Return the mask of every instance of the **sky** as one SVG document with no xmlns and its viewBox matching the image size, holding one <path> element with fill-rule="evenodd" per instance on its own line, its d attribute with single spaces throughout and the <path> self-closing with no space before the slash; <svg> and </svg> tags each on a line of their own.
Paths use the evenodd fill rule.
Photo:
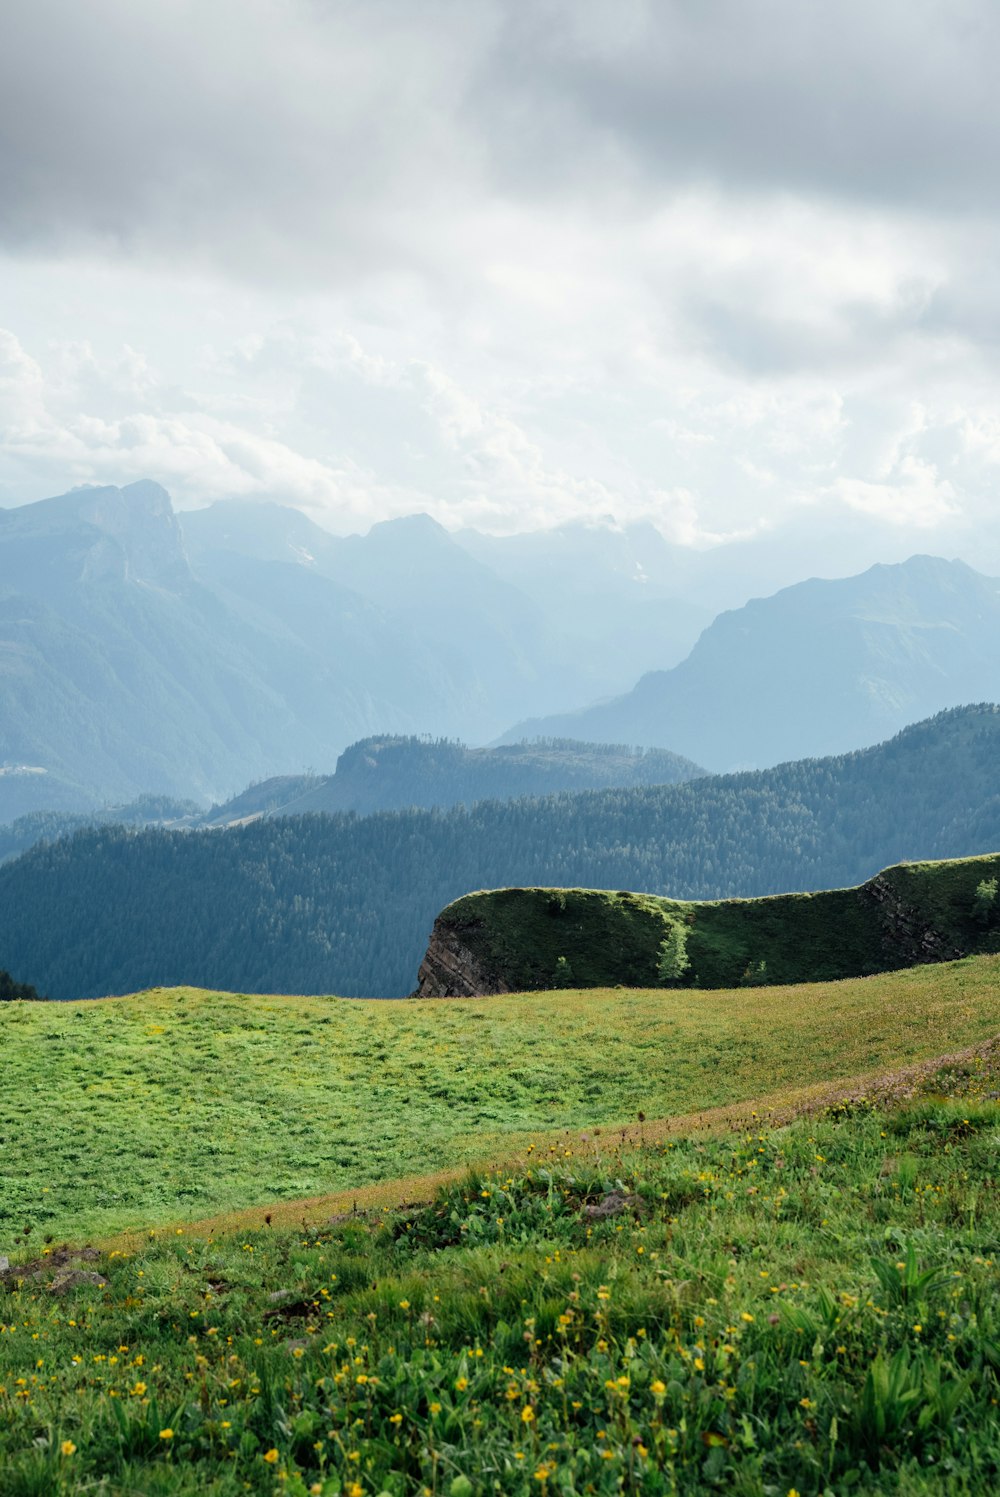
<svg viewBox="0 0 1000 1497">
<path fill-rule="evenodd" d="M 182 510 L 233 497 L 277 498 L 341 533 L 413 511 L 499 533 L 584 522 L 653 520 L 670 540 L 700 548 L 767 538 L 794 568 L 843 571 L 921 551 L 960 556 L 1000 575 L 1000 203 L 1000 7 L 982 0 L 530 0 L 122 0 L 35 0 L 7 9 L 0 59 L 0 504 L 20 504 L 85 483 L 158 479 Z"/>
</svg>

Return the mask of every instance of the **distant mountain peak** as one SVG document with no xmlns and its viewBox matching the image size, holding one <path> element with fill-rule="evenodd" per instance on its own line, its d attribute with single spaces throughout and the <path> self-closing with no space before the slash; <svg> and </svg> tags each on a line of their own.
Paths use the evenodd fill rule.
<svg viewBox="0 0 1000 1497">
<path fill-rule="evenodd" d="M 407 534 L 418 536 L 452 539 L 450 532 L 430 515 L 424 511 L 389 519 L 375 523 L 368 533 L 369 537 Z"/>
<path fill-rule="evenodd" d="M 185 511 L 180 518 L 181 526 L 196 561 L 209 552 L 228 552 L 261 560 L 287 562 L 314 570 L 323 558 L 328 557 L 337 544 L 335 538 L 312 521 L 302 511 L 272 498 L 226 498 L 201 509 Z"/>
<path fill-rule="evenodd" d="M 155 481 L 142 480 L 122 488 L 109 485 L 77 488 L 64 494 L 0 512 L 0 537 L 5 545 L 7 566 L 21 589 L 45 592 L 58 575 L 64 582 L 92 582 L 115 575 L 136 582 L 172 587 L 191 580 L 180 530 L 168 491 Z"/>
<path fill-rule="evenodd" d="M 121 489 L 103 489 L 82 507 L 82 516 L 100 532 L 105 541 L 96 545 L 87 560 L 84 576 L 90 581 L 108 573 L 121 574 L 133 581 L 172 586 L 190 580 L 190 574 L 180 529 L 168 491 L 156 482 L 142 479 Z"/>
<path fill-rule="evenodd" d="M 968 701 L 1000 698 L 1000 583 L 960 561 L 918 554 L 903 562 L 876 565 L 857 575 L 840 579 L 809 579 L 719 615 L 702 634 L 687 659 L 671 669 L 644 673 L 630 693 L 575 712 L 520 723 L 503 736 L 506 741 L 536 732 L 665 746 L 718 770 L 803 759 L 885 739 L 909 722 Z"/>
<path fill-rule="evenodd" d="M 154 480 L 142 479 L 125 486 L 119 492 L 133 505 L 141 505 L 153 512 L 160 513 L 173 510 L 171 498 L 167 489 Z"/>
</svg>

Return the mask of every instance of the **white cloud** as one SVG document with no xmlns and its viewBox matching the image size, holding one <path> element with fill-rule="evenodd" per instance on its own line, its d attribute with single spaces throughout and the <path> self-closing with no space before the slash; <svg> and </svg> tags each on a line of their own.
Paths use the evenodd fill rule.
<svg viewBox="0 0 1000 1497">
<path fill-rule="evenodd" d="M 832 494 L 850 508 L 900 527 L 932 530 L 959 512 L 954 488 L 948 480 L 941 478 L 934 466 L 909 453 L 901 459 L 895 471 L 895 481 L 874 482 L 842 477 L 832 488 Z"/>
<path fill-rule="evenodd" d="M 15 443 L 37 428 L 43 417 L 44 407 L 44 379 L 40 365 L 28 355 L 15 335 L 6 329 L 0 329 L 0 436 L 4 443 Z"/>
<path fill-rule="evenodd" d="M 425 488 L 397 486 L 390 476 L 382 476 L 348 454 L 326 461 L 227 413 L 226 394 L 200 399 L 161 386 L 146 362 L 127 349 L 105 368 L 90 350 L 71 346 L 53 350 L 50 373 L 26 353 L 12 333 L 0 332 L 0 460 L 10 470 L 34 472 L 33 488 L 89 481 L 123 482 L 151 474 L 171 488 L 182 507 L 234 496 L 265 495 L 298 505 L 333 528 L 364 527 L 378 519 L 422 508 L 455 525 L 477 521 L 502 527 L 515 518 L 525 525 L 613 506 L 614 498 L 603 487 L 547 467 L 541 452 L 512 421 L 480 406 L 436 367 L 412 362 L 400 367 L 365 355 L 353 338 L 337 339 L 328 347 L 297 348 L 287 332 L 273 345 L 263 336 L 244 343 L 216 366 L 230 372 L 244 361 L 267 363 L 273 347 L 280 355 L 265 377 L 291 362 L 306 385 L 311 369 L 348 379 L 355 401 L 373 393 L 375 429 L 386 446 L 379 392 L 388 391 L 422 432 L 424 453 L 435 457 L 434 475 Z M 105 414 L 109 389 L 130 408 L 112 417 Z"/>
<path fill-rule="evenodd" d="M 700 547 L 734 542 L 770 532 L 779 546 L 782 526 L 804 510 L 833 505 L 924 541 L 929 533 L 950 544 L 956 524 L 991 522 L 1000 452 L 997 422 L 980 391 L 977 406 L 956 403 L 954 390 L 922 401 L 883 398 L 880 406 L 822 381 L 748 380 L 702 365 L 700 385 L 670 385 L 676 362 L 632 376 L 627 398 L 600 381 L 584 392 L 555 380 L 499 407 L 435 363 L 369 350 L 354 331 L 279 323 L 212 348 L 198 365 L 199 385 L 188 387 L 159 371 L 129 344 L 101 352 L 79 340 L 30 351 L 9 330 L 0 335 L 0 491 L 18 499 L 39 497 L 79 482 L 122 482 L 149 475 L 167 484 L 181 508 L 232 496 L 263 495 L 298 505 L 335 530 L 360 529 L 381 518 L 425 509 L 447 525 L 472 525 L 502 531 L 612 514 L 621 520 L 651 519 L 677 544 Z"/>
<path fill-rule="evenodd" d="M 0 54 L 0 325 L 0 501 L 25 501 L 79 482 L 159 477 L 185 506 L 232 494 L 273 494 L 341 529 L 421 508 L 448 522 L 506 530 L 612 513 L 622 520 L 650 517 L 679 543 L 698 547 L 766 533 L 771 544 L 821 514 L 870 542 L 999 549 L 1000 304 L 994 277 L 1000 222 L 993 206 L 1000 21 L 982 0 L 821 8 L 770 0 L 752 17 L 740 0 L 700 6 L 670 1 L 470 0 L 349 0 L 332 7 L 301 0 L 164 0 L 153 7 L 99 0 L 82 10 L 39 0 L 14 9 Z"/>
</svg>

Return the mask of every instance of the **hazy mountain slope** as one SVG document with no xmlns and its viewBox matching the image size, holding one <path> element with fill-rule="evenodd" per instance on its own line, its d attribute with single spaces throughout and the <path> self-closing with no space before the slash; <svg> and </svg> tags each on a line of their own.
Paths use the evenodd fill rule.
<svg viewBox="0 0 1000 1497">
<path fill-rule="evenodd" d="M 0 825 L 37 813 L 76 814 L 98 803 L 93 791 L 42 768 L 18 764 L 0 766 Z"/>
<path fill-rule="evenodd" d="M 705 772 L 691 762 L 663 750 L 631 750 L 623 746 L 585 744 L 561 740 L 508 746 L 497 749 L 470 749 L 457 741 L 398 738 L 366 738 L 343 752 L 332 776 L 268 780 L 212 811 L 211 824 L 220 826 L 256 813 L 273 815 L 347 811 L 368 813 L 379 810 L 471 804 L 482 799 L 504 799 L 576 789 L 673 783 L 698 777 Z"/>
<path fill-rule="evenodd" d="M 189 558 L 196 565 L 218 553 L 229 553 L 257 560 L 292 563 L 328 576 L 333 575 L 327 564 L 333 564 L 339 544 L 337 538 L 317 525 L 299 510 L 272 502 L 242 499 L 217 502 L 203 509 L 184 511 L 178 517 Z"/>
<path fill-rule="evenodd" d="M 189 570 L 168 496 L 154 484 L 137 484 L 125 489 L 86 490 L 0 513 L 0 550 L 4 580 L 0 606 L 0 759 L 40 765 L 87 788 L 97 796 L 157 790 L 206 793 L 232 779 L 237 766 L 272 767 L 270 755 L 295 722 L 280 696 L 259 677 L 253 639 L 237 627 L 215 595 L 197 585 Z"/>
<path fill-rule="evenodd" d="M 124 488 L 85 489 L 0 514 L 0 766 L 44 770 L 43 775 L 0 775 L 0 816 L 7 820 L 35 808 L 78 810 L 148 791 L 219 798 L 253 777 L 330 763 L 343 747 L 370 732 L 454 732 L 486 704 L 491 730 L 509 695 L 490 708 L 486 686 L 492 664 L 452 663 L 417 631 L 337 580 L 290 560 L 213 551 L 211 567 L 192 572 L 168 494 L 156 484 L 140 483 Z M 479 565 L 455 548 L 465 569 Z"/>
<path fill-rule="evenodd" d="M 324 576 L 288 562 L 270 562 L 219 553 L 209 573 L 201 574 L 234 620 L 257 637 L 256 662 L 264 678 L 283 695 L 299 721 L 312 727 L 316 748 L 307 762 L 327 765 L 342 748 L 349 725 L 357 724 L 360 730 L 412 731 L 440 723 L 450 726 L 462 720 L 470 693 L 435 653 L 366 599 Z"/>
<path fill-rule="evenodd" d="M 41 841 L 54 841 L 86 827 L 109 824 L 129 826 L 200 824 L 201 808 L 196 802 L 175 800 L 164 796 L 146 795 L 129 804 L 102 806 L 92 811 L 80 813 L 53 809 L 31 811 L 0 827 L 0 863 L 18 856 Z"/>
<path fill-rule="evenodd" d="M 1000 582 L 977 573 L 962 562 L 916 556 L 904 564 L 874 567 L 858 577 L 834 581 L 810 580 L 721 616 L 704 632 L 688 658 L 672 670 L 647 674 L 629 694 L 580 711 L 521 723 L 504 736 L 504 742 L 540 733 L 668 746 L 714 768 L 771 764 L 795 758 L 839 752 L 854 744 L 872 743 L 915 719 L 965 701 L 1000 697 Z"/>
<path fill-rule="evenodd" d="M 512 583 L 586 652 L 586 666 L 594 692 L 614 691 L 626 659 L 636 673 L 671 664 L 684 658 L 718 610 L 697 594 L 696 578 L 705 561 L 689 548 L 670 543 L 649 523 L 619 526 L 610 521 L 596 524 L 572 522 L 554 528 L 506 536 L 493 536 L 472 530 L 459 531 L 454 539 L 508 582 Z"/>
<path fill-rule="evenodd" d="M 367 600 L 400 642 L 397 652 L 384 651 L 369 669 L 372 692 L 396 702 L 408 676 L 421 693 L 424 726 L 431 731 L 492 738 L 510 719 L 513 704 L 534 703 L 527 711 L 569 702 L 594 686 L 586 655 L 537 602 L 475 558 L 430 517 L 419 514 L 377 524 L 365 535 L 334 537 L 291 508 L 256 502 L 229 501 L 180 517 L 195 568 L 203 581 L 265 600 L 270 590 L 266 578 L 278 564 L 286 571 L 285 597 L 299 585 L 318 596 L 325 580 Z M 613 679 L 620 684 L 626 667 L 621 663 Z M 381 726 L 390 730 L 399 723 L 387 717 Z M 407 655 L 419 659 L 417 668 L 407 664 Z"/>
<path fill-rule="evenodd" d="M 235 796 L 203 813 L 199 823 L 203 826 L 218 827 L 254 820 L 269 814 L 285 814 L 285 808 L 293 804 L 308 791 L 324 783 L 327 777 L 308 774 L 275 776 L 254 783 Z"/>
<path fill-rule="evenodd" d="M 1000 849 L 1000 707 L 984 706 L 956 711 L 909 729 L 887 744 L 845 756 L 669 786 L 582 792 L 532 800 L 482 802 L 472 809 L 281 818 L 223 831 L 189 833 L 102 828 L 30 852 L 0 869 L 0 965 L 55 997 L 76 997 L 184 982 L 233 990 L 398 995 L 412 989 L 436 914 L 469 890 L 517 885 L 634 889 L 686 899 L 715 899 L 859 884 L 883 867 L 908 859 L 958 857 Z"/>
</svg>

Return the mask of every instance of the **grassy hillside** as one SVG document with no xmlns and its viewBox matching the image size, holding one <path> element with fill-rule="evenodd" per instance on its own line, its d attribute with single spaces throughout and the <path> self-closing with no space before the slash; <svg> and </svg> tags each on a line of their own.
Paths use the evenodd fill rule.
<svg viewBox="0 0 1000 1497">
<path fill-rule="evenodd" d="M 543 986 L 559 979 L 580 986 L 656 984 L 660 947 L 672 921 L 684 930 L 688 968 L 676 981 L 681 985 L 715 988 L 750 982 L 808 982 L 867 975 L 918 962 L 1000 950 L 1000 854 L 984 857 L 896 866 L 862 887 L 746 900 L 691 902 L 631 893 L 573 889 L 503 889 L 467 895 L 450 905 L 437 920 L 433 939 L 472 955 L 468 968 L 474 991 L 488 991 L 498 982 L 511 992 Z M 433 969 L 423 991 L 437 991 Z"/>
<path fill-rule="evenodd" d="M 583 1160 L 568 1155 L 467 1178 L 401 1211 L 341 1217 L 307 1231 L 260 1226 L 207 1239 L 172 1230 L 88 1259 L 23 1250 L 0 1286 L 0 1492 L 5 1497 L 64 1497 L 98 1490 L 108 1497 L 235 1497 L 246 1492 L 291 1497 L 481 1497 L 485 1494 L 686 1497 L 722 1489 L 752 1497 L 855 1493 L 870 1497 L 984 1497 L 1000 1484 L 1000 1348 L 996 1248 L 1000 1226 L 995 1183 L 1000 1068 L 995 1050 L 927 1077 L 920 1094 L 887 1111 L 860 1102 L 773 1132 L 762 1125 L 716 1138 L 700 1135 Z"/>
<path fill-rule="evenodd" d="M 3 1158 L 17 1163 L 0 1174 L 0 1253 L 18 1238 L 93 1234 L 201 1217 L 213 1212 L 348 1188 L 459 1163 L 497 1158 L 539 1131 L 624 1124 L 638 1116 L 666 1117 L 948 1052 L 1000 1032 L 1000 956 L 834 984 L 727 992 L 573 991 L 465 1001 L 394 1003 L 216 994 L 182 989 L 82 1005 L 0 1004 L 0 1051 L 4 1058 Z"/>
</svg>

